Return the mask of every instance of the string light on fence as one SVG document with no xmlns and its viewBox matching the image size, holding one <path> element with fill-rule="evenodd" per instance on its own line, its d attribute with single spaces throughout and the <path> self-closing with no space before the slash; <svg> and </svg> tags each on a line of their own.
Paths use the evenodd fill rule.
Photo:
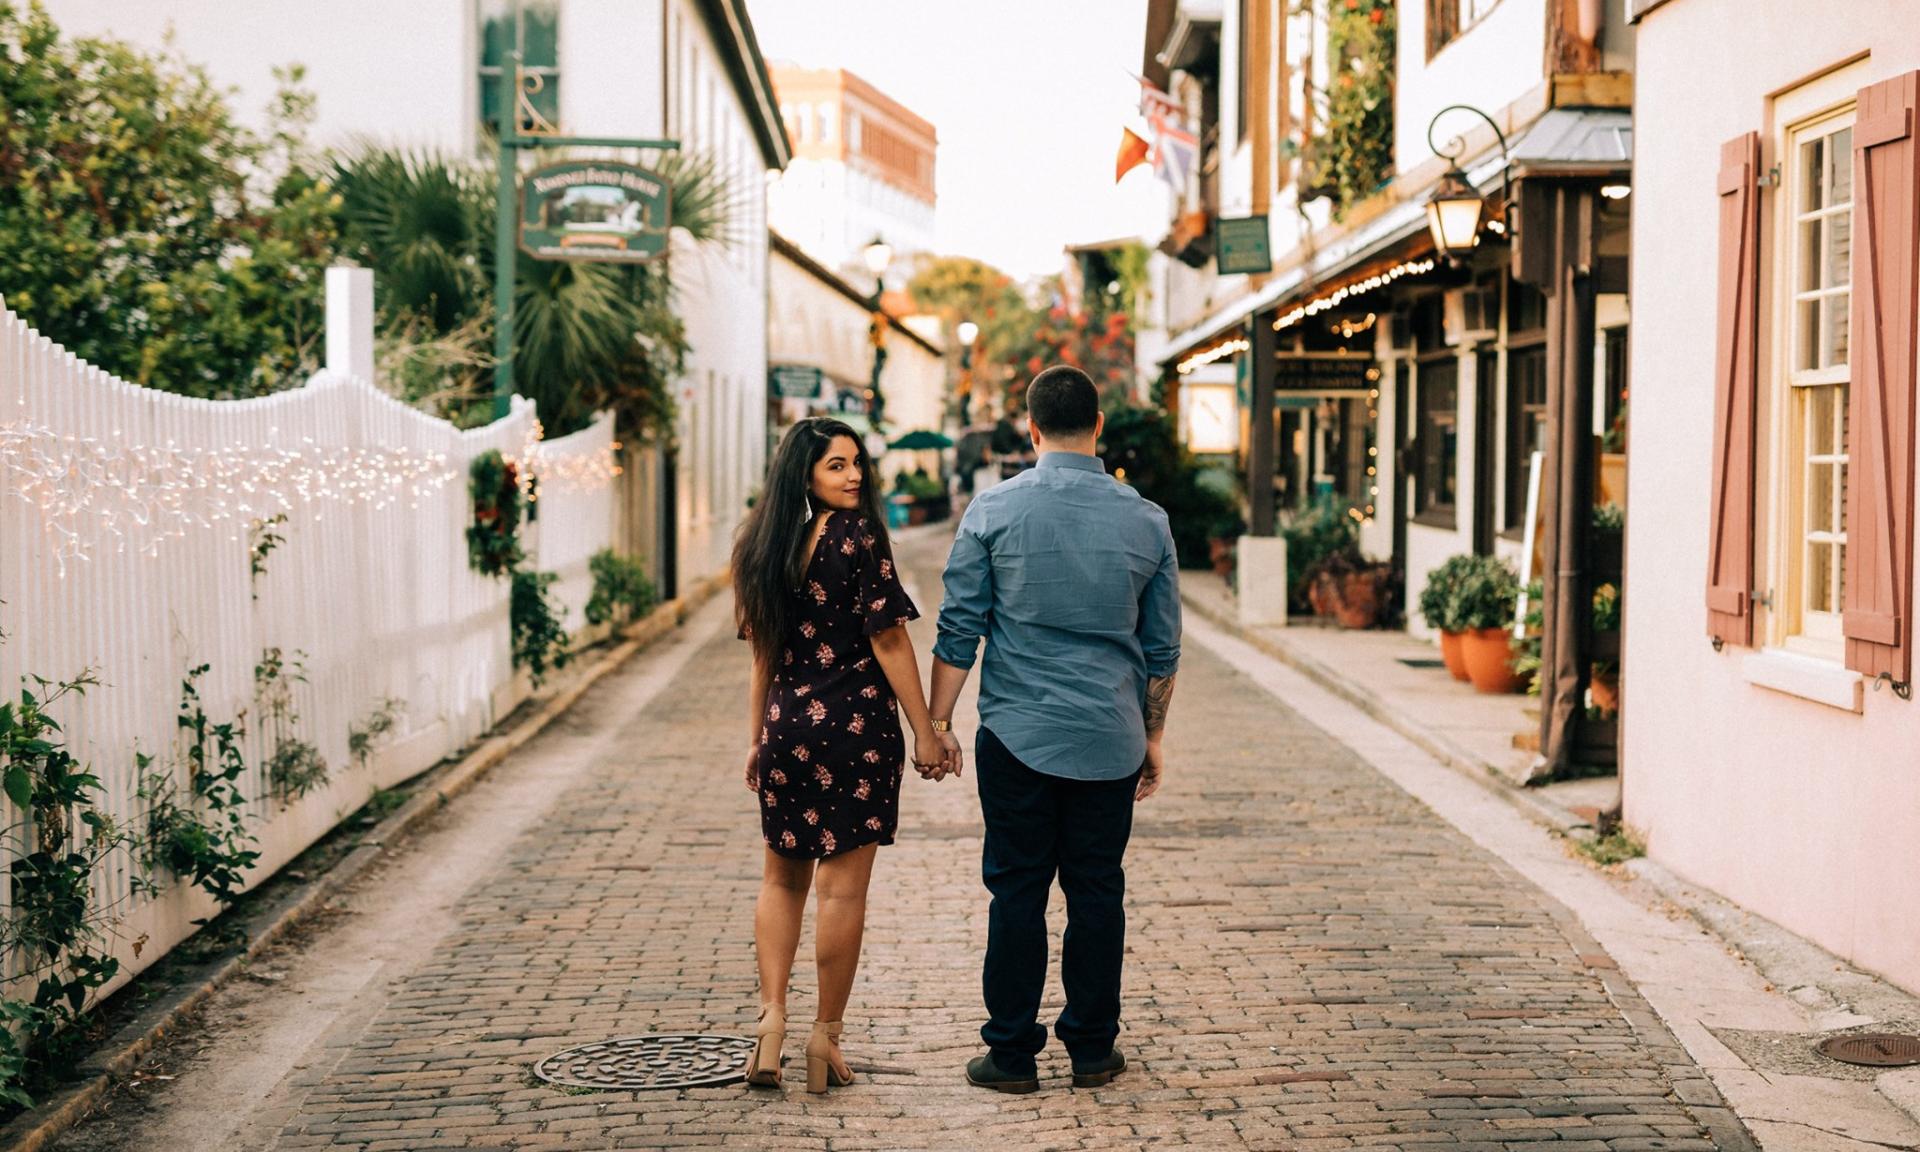
<svg viewBox="0 0 1920 1152">
<path fill-rule="evenodd" d="M 1426 258 L 1402 263 L 1359 281 L 1341 287 L 1326 295 L 1311 300 L 1288 311 L 1275 320 L 1273 327 L 1276 331 L 1284 330 L 1306 318 L 1336 307 L 1350 298 L 1385 286 L 1405 276 L 1422 274 L 1431 271 L 1436 266 L 1434 259 Z"/>
<path fill-rule="evenodd" d="M 536 418 L 531 423 L 528 436 L 518 455 L 507 458 L 515 467 L 516 481 L 528 502 L 537 501 L 542 494 L 573 493 L 589 493 L 607 486 L 624 471 L 617 460 L 622 444 L 616 440 L 603 447 L 580 452 L 569 452 L 544 439 L 544 428 Z"/>
<path fill-rule="evenodd" d="M 111 440 L 65 433 L 29 421 L 0 422 L 0 464 L 15 495 L 37 509 L 63 576 L 67 560 L 89 560 L 97 539 L 110 536 L 121 553 L 131 544 L 147 557 L 157 556 L 164 541 L 225 522 L 244 522 L 289 510 L 295 504 L 315 506 L 318 520 L 330 505 L 369 505 L 377 512 L 403 499 L 415 502 L 456 478 L 445 454 L 346 446 L 323 446 L 304 436 L 298 446 L 241 445 L 183 449 L 170 439 L 164 447 L 126 444 L 117 429 Z"/>
</svg>

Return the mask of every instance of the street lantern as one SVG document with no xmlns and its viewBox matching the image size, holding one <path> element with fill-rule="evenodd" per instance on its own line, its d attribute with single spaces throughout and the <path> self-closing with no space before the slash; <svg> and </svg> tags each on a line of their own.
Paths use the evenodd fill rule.
<svg viewBox="0 0 1920 1152">
<path fill-rule="evenodd" d="M 1429 196 L 1425 206 L 1429 228 L 1437 251 L 1441 257 L 1456 260 L 1470 251 L 1477 241 L 1485 205 L 1483 199 L 1459 168 L 1449 169 Z"/>
<path fill-rule="evenodd" d="M 956 334 L 960 343 L 960 360 L 961 378 L 956 389 L 959 399 L 958 414 L 961 425 L 969 424 L 972 386 L 972 361 L 974 346 L 979 334 L 979 324 L 966 319 L 957 325 Z"/>
<path fill-rule="evenodd" d="M 1430 232 L 1438 255 L 1454 264 L 1462 263 L 1477 243 L 1487 207 L 1486 202 L 1458 164 L 1467 147 L 1462 135 L 1453 136 L 1444 148 L 1434 143 L 1434 129 L 1442 116 L 1455 111 L 1469 112 L 1480 117 L 1492 130 L 1500 147 L 1502 160 L 1502 190 L 1499 216 L 1484 222 L 1511 236 L 1512 222 L 1504 218 L 1511 202 L 1511 165 L 1506 138 L 1496 122 L 1484 112 L 1472 106 L 1457 104 L 1440 109 L 1429 123 L 1427 140 L 1433 152 L 1449 161 L 1449 168 L 1427 199 L 1425 206 Z"/>
<path fill-rule="evenodd" d="M 864 262 L 869 271 L 877 277 L 882 277 L 892 261 L 893 253 L 891 246 L 877 236 L 863 251 Z"/>
</svg>

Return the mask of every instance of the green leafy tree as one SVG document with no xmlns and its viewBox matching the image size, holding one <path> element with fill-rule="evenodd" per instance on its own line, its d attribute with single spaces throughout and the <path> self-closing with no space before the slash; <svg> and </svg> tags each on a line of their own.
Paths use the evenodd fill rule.
<svg viewBox="0 0 1920 1152">
<path fill-rule="evenodd" d="M 202 69 L 110 39 L 64 38 L 42 8 L 0 0 L 0 296 L 37 329 L 95 365 L 147 386 L 205 398 L 259 395 L 296 384 L 316 365 L 322 333 L 323 269 L 332 257 L 335 201 L 330 188 L 295 162 L 300 132 L 312 104 L 298 89 L 298 70 L 283 71 L 268 138 L 244 130 Z"/>
</svg>

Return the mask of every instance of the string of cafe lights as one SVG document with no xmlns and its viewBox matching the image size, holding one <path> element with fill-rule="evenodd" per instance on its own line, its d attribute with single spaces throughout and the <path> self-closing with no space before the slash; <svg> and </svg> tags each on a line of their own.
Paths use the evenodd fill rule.
<svg viewBox="0 0 1920 1152">
<path fill-rule="evenodd" d="M 1336 307 L 1350 298 L 1385 286 L 1405 276 L 1422 274 L 1433 270 L 1437 263 L 1431 257 L 1401 263 L 1362 280 L 1345 285 L 1327 294 L 1300 305 L 1279 316 L 1272 325 L 1275 331 L 1283 330 L 1308 317 Z"/>
<path fill-rule="evenodd" d="M 367 505 L 378 511 L 405 500 L 414 505 L 455 478 L 445 454 L 344 446 L 321 446 L 304 436 L 297 446 L 253 445 L 185 449 L 170 441 L 163 447 L 126 442 L 119 432 L 107 439 L 63 433 L 30 421 L 0 422 L 0 466 L 14 495 L 37 509 L 62 575 L 69 560 L 90 561 L 97 540 L 110 539 L 119 553 L 131 546 L 149 558 L 157 557 L 165 541 L 184 538 L 189 530 L 231 525 L 236 537 L 250 521 L 290 510 L 294 504 Z"/>
<path fill-rule="evenodd" d="M 1405 276 L 1423 274 L 1436 268 L 1436 261 L 1432 257 L 1404 262 L 1299 305 L 1280 315 L 1273 323 L 1274 331 L 1282 331 L 1309 317 L 1335 308 L 1350 298 L 1379 289 Z M 1248 350 L 1251 344 L 1243 337 L 1236 337 L 1191 354 L 1176 365 L 1177 374 L 1189 374 L 1200 367 Z M 1354 331 L 1364 330 L 1365 325 L 1356 327 Z"/>
</svg>

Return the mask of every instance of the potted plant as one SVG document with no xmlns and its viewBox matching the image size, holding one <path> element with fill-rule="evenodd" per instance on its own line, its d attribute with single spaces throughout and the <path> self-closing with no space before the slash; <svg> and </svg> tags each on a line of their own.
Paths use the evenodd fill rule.
<svg viewBox="0 0 1920 1152">
<path fill-rule="evenodd" d="M 1619 671 L 1617 661 L 1606 659 L 1594 661 L 1590 667 L 1589 686 L 1592 705 L 1603 713 L 1611 715 L 1619 710 Z M 1596 589 L 1593 596 L 1591 630 L 1597 635 L 1617 632 L 1620 625 L 1620 596 L 1618 587 L 1608 582 Z"/>
<path fill-rule="evenodd" d="M 1331 553 L 1320 562 L 1312 578 L 1309 594 L 1317 612 L 1333 616 L 1343 628 L 1361 630 L 1377 627 L 1386 617 L 1393 601 L 1391 564 L 1368 560 L 1356 546 Z"/>
<path fill-rule="evenodd" d="M 1455 609 L 1455 597 L 1462 578 L 1475 559 L 1471 554 L 1463 554 L 1451 557 L 1429 573 L 1419 600 L 1419 609 L 1428 628 L 1439 633 L 1443 663 L 1455 680 L 1465 681 L 1469 679 L 1462 643 L 1462 634 Z"/>
<path fill-rule="evenodd" d="M 1469 678 L 1477 691 L 1490 694 L 1512 693 L 1521 686 L 1521 677 L 1514 671 L 1511 632 L 1520 589 L 1517 576 L 1505 562 L 1492 557 L 1474 557 L 1458 583 L 1454 597 L 1455 622 L 1463 633 L 1462 647 Z"/>
<path fill-rule="evenodd" d="M 1216 517 L 1208 535 L 1209 556 L 1214 572 L 1223 579 L 1231 582 L 1236 569 L 1238 539 L 1245 531 L 1246 525 L 1236 509 L 1230 508 Z"/>
</svg>

